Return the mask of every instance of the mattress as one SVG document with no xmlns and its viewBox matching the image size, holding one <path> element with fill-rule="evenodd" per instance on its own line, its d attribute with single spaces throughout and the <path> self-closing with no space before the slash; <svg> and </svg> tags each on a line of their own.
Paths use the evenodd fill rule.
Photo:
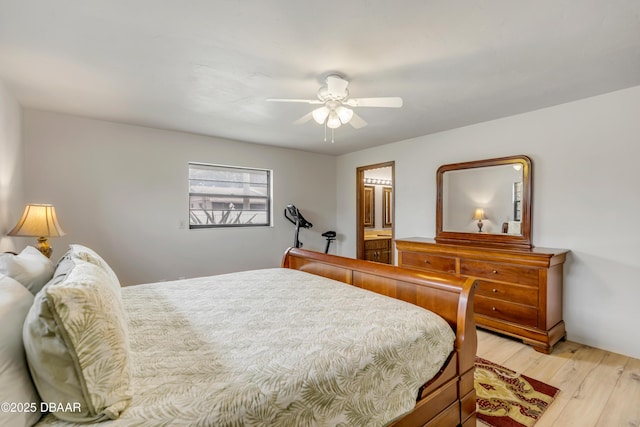
<svg viewBox="0 0 640 427">
<path fill-rule="evenodd" d="M 416 306 L 322 277 L 295 270 L 276 268 L 128 287 L 121 289 L 130 335 L 133 400 L 119 419 L 100 423 L 106 426 L 167 426 L 183 425 L 218 426 L 383 426 L 411 410 L 415 405 L 418 389 L 436 374 L 452 351 L 455 336 L 448 323 L 435 314 Z M 60 421 L 49 413 L 37 426 L 72 426 L 77 424 Z"/>
</svg>

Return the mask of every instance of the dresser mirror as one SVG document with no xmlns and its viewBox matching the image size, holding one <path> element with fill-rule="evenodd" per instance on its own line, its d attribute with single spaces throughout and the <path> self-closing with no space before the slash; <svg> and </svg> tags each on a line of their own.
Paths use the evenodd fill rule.
<svg viewBox="0 0 640 427">
<path fill-rule="evenodd" d="M 499 158 L 444 165 L 437 170 L 436 242 L 441 243 L 463 243 L 505 247 L 531 248 L 531 213 L 532 191 L 531 186 L 532 162 L 526 155 Z"/>
</svg>

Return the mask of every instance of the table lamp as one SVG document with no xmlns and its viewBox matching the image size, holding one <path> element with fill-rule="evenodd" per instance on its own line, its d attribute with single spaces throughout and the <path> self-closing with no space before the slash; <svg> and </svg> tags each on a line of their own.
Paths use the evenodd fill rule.
<svg viewBox="0 0 640 427">
<path fill-rule="evenodd" d="M 482 232 L 483 225 L 482 220 L 483 219 L 488 219 L 485 217 L 484 210 L 481 208 L 477 208 L 475 211 L 472 219 L 474 220 L 478 220 L 477 227 L 478 225 L 478 232 Z"/>
<path fill-rule="evenodd" d="M 38 243 L 35 247 L 46 256 L 50 257 L 52 252 L 52 248 L 47 241 L 47 237 L 57 237 L 65 235 L 58 222 L 54 206 L 47 204 L 28 204 L 25 208 L 24 212 L 17 224 L 8 234 L 9 236 L 38 237 Z"/>
</svg>

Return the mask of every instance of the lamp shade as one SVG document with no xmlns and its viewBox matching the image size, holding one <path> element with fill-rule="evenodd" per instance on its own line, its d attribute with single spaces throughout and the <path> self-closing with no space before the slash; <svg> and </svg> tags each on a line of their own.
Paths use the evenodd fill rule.
<svg viewBox="0 0 640 427">
<path fill-rule="evenodd" d="M 325 107 L 327 106 L 322 106 L 312 111 L 312 116 L 315 121 L 319 124 L 324 124 L 326 119 L 330 112 L 329 108 Z"/>
<path fill-rule="evenodd" d="M 11 236 L 42 237 L 58 237 L 66 234 L 59 225 L 54 206 L 47 204 L 28 204 L 25 208 L 24 212 L 17 224 L 7 235 Z"/>
<path fill-rule="evenodd" d="M 335 111 L 339 118 L 342 123 L 342 124 L 346 124 L 350 121 L 353 116 L 353 110 L 350 109 L 343 106 L 338 106 Z"/>
<path fill-rule="evenodd" d="M 342 123 L 338 115 L 335 111 L 331 111 L 328 116 L 327 122 L 326 125 L 328 128 L 333 129 L 339 128 L 342 124 Z"/>
<path fill-rule="evenodd" d="M 475 211 L 472 219 L 474 220 L 478 220 L 487 219 L 485 216 L 484 211 L 482 208 L 477 208 Z"/>
</svg>

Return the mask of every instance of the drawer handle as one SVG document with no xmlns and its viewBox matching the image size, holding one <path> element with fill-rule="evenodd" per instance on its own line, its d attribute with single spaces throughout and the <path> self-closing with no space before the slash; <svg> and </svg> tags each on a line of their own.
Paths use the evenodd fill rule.
<svg viewBox="0 0 640 427">
<path fill-rule="evenodd" d="M 492 311 L 496 311 L 497 310 L 496 307 L 492 307 Z"/>
<path fill-rule="evenodd" d="M 428 260 L 424 260 L 425 265 L 426 264 L 430 264 L 430 261 Z"/>
<path fill-rule="evenodd" d="M 493 287 L 492 292 L 497 293 L 498 291 L 498 290 L 494 288 Z"/>
<path fill-rule="evenodd" d="M 498 271 L 496 270 L 492 270 L 493 275 L 494 274 L 498 274 Z"/>
</svg>

